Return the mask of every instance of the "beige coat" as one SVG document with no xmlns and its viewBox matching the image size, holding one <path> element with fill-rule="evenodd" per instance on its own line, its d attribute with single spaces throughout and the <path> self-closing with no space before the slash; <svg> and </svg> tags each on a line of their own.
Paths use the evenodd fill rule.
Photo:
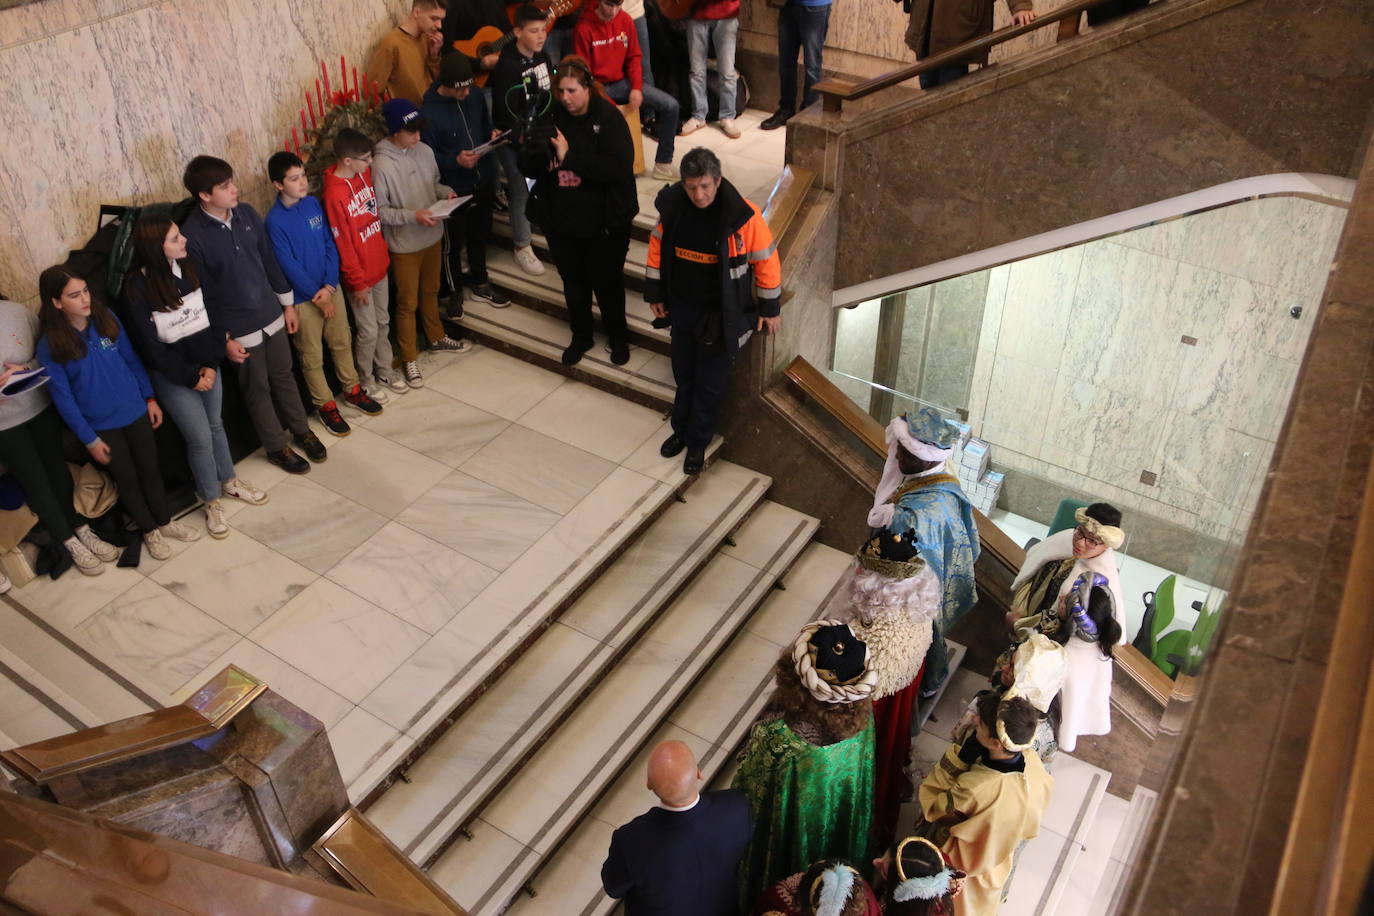
<svg viewBox="0 0 1374 916">
<path fill-rule="evenodd" d="M 1025 771 L 1018 773 L 1002 773 L 979 762 L 970 768 L 958 758 L 959 746 L 953 744 L 920 786 L 918 799 L 927 822 L 954 821 L 942 849 L 952 862 L 969 875 L 960 894 L 954 898 L 956 916 L 996 916 L 1000 903 L 1001 890 L 1010 875 L 1015 851 L 1022 841 L 1036 836 L 1054 784 L 1034 750 L 1024 751 Z"/>
<path fill-rule="evenodd" d="M 928 56 L 934 55 L 991 32 L 993 28 L 993 0 L 913 0 L 905 42 L 914 53 L 921 57 L 927 32 L 929 36 Z M 1012 13 L 1032 10 L 1032 0 L 1005 0 Z M 986 52 L 968 57 L 967 62 L 986 65 L 988 56 Z"/>
</svg>

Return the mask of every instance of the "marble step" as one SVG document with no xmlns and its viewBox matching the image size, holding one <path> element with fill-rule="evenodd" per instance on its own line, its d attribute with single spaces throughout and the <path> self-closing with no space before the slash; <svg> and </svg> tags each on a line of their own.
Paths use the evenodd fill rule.
<svg viewBox="0 0 1374 916">
<path fill-rule="evenodd" d="M 407 855 L 423 866 L 541 744 L 589 688 L 602 678 L 627 648 L 763 498 L 771 479 L 727 462 L 716 462 L 686 495 L 685 502 L 672 505 L 591 586 L 406 773 L 410 782 L 394 784 L 368 812 L 369 818 Z"/>
<path fill-rule="evenodd" d="M 510 249 L 491 247 L 488 253 L 488 274 L 494 284 L 523 298 L 539 301 L 541 310 L 549 311 L 565 323 L 567 312 L 561 277 L 552 262 L 545 261 L 546 271 L 542 276 L 530 276 L 518 266 Z M 666 354 L 670 339 L 668 329 L 652 328 L 653 315 L 639 290 L 626 288 L 626 322 L 631 334 L 643 339 L 648 345 L 657 347 Z"/>
<path fill-rule="evenodd" d="M 367 756 L 348 765 L 346 780 L 350 799 L 365 810 L 399 771 L 416 761 L 465 707 L 475 701 L 500 671 L 509 666 L 540 632 L 604 571 L 693 480 L 682 473 L 682 458 L 664 459 L 658 454 L 659 443 L 672 432 L 666 422 L 630 456 L 506 568 L 444 628 L 441 636 L 423 645 L 366 697 L 360 709 L 394 729 L 385 741 L 369 739 Z M 446 518 L 462 509 L 459 505 L 426 507 Z M 718 437 L 707 450 L 707 468 L 718 453 L 723 440 Z"/>
<path fill-rule="evenodd" d="M 1112 774 L 1106 771 L 1061 752 L 1055 758 L 1052 773 L 1054 784 L 1049 804 L 1043 817 L 1039 834 L 1027 843 L 1022 850 L 1008 889 L 1005 902 L 999 912 L 1003 916 L 1052 916 L 1056 913 L 1080 913 L 1071 907 L 1061 909 L 1077 864 L 1082 856 Z"/>
<path fill-rule="evenodd" d="M 449 848 L 430 869 L 431 876 L 473 916 L 490 916 L 504 910 L 557 846 L 585 819 L 587 813 L 707 668 L 729 648 L 743 625 L 807 544 L 819 524 L 815 519 L 766 501 L 734 536 L 735 546 L 718 552 L 533 758 L 468 827 L 472 839 Z"/>
<path fill-rule="evenodd" d="M 1127 800 L 1104 793 L 1083 841 L 1083 848 L 1069 876 L 1068 882 L 1060 897 L 1055 912 L 1061 916 L 1086 916 L 1094 911 L 1094 900 L 1099 889 L 1118 862 L 1111 857 L 1131 807 Z"/>
<path fill-rule="evenodd" d="M 607 339 L 600 333 L 595 333 L 595 345 L 571 370 L 561 365 L 561 354 L 571 339 L 567 320 L 517 305 L 497 309 L 484 302 L 469 301 L 465 304 L 463 317 L 457 322 L 480 342 L 548 369 L 568 375 L 650 407 L 666 410 L 671 406 L 675 392 L 670 359 L 663 354 L 632 344 L 629 362 L 623 366 L 613 366 L 606 351 Z"/>
<path fill-rule="evenodd" d="M 699 680 L 607 792 L 529 884 L 535 896 L 520 895 L 506 912 L 512 916 L 549 916 L 610 914 L 619 903 L 603 894 L 599 873 L 614 829 L 657 803 L 644 784 L 648 751 L 660 740 L 682 739 L 694 750 L 708 785 L 727 787 L 736 764 L 735 752 L 772 690 L 774 663 L 802 625 L 820 614 L 849 565 L 851 556 L 815 542 L 809 545 L 786 575 L 786 589 L 772 592 L 726 649 Z"/>
<path fill-rule="evenodd" d="M 7 714 L 7 746 L 25 744 L 149 712 L 171 702 L 169 697 L 148 691 L 100 660 L 96 655 L 11 594 L 0 599 L 0 678 Z M 54 583 L 46 577 L 30 586 L 39 589 Z M 74 580 L 80 575 L 74 569 L 65 574 Z M 114 567 L 107 567 L 106 577 L 115 572 Z"/>
</svg>

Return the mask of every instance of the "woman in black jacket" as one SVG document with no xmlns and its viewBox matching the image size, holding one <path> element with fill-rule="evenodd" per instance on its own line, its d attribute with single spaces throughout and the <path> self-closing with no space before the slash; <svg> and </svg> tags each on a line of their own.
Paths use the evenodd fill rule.
<svg viewBox="0 0 1374 916">
<path fill-rule="evenodd" d="M 207 531 L 215 538 L 224 538 L 229 532 L 220 498 L 227 495 L 260 506 L 269 496 L 236 475 L 221 417 L 223 387 L 218 372 L 226 342 L 210 325 L 193 263 L 187 258 L 186 239 L 169 216 L 154 213 L 140 216 L 133 231 L 134 270 L 129 273 L 125 291 L 131 337 L 147 369 L 158 399 L 182 434 L 197 491 L 205 506 Z"/>
<path fill-rule="evenodd" d="M 639 210 L 633 168 L 633 144 L 626 121 L 614 104 L 598 92 L 587 64 L 578 57 L 566 57 L 559 66 L 553 122 L 557 132 L 547 148 L 534 143 L 521 152 L 523 174 L 535 177 L 534 205 L 562 279 L 573 339 L 561 358 L 564 365 L 574 365 L 593 345 L 592 294 L 596 296 L 614 365 L 628 362 L 628 334 L 625 318 L 624 264 L 629 243 L 632 220 Z"/>
</svg>

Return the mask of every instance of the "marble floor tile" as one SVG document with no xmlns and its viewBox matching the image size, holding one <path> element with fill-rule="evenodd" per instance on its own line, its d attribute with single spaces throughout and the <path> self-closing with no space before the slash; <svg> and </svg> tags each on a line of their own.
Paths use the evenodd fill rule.
<svg viewBox="0 0 1374 916">
<path fill-rule="evenodd" d="M 746 623 L 747 631 L 759 636 L 780 648 L 791 645 L 802 625 L 821 615 L 840 590 L 852 562 L 850 555 L 813 541 L 801 554 L 784 576 L 785 590 L 773 590 Z"/>
<path fill-rule="evenodd" d="M 329 579 L 428 633 L 435 633 L 497 576 L 496 572 L 399 523 L 390 522 L 346 557 L 327 574 Z"/>
<path fill-rule="evenodd" d="M 222 540 L 206 537 L 176 557 L 160 565 L 149 577 L 179 597 L 191 603 L 241 634 L 249 632 L 317 578 L 317 574 L 239 531 Z"/>
<path fill-rule="evenodd" d="M 145 581 L 146 577 L 137 569 L 117 567 L 114 563 L 106 563 L 102 575 L 87 577 L 72 569 L 56 580 L 43 575 L 20 587 L 15 587 L 9 593 L 11 597 L 39 615 L 46 622 L 68 632 L 132 587 Z"/>
<path fill-rule="evenodd" d="M 520 417 L 521 424 L 564 442 L 618 463 L 627 457 L 661 426 L 662 417 L 658 413 L 587 385 L 570 380 Z"/>
<path fill-rule="evenodd" d="M 1050 801 L 1042 818 L 1042 828 L 1077 839 L 1077 831 L 1086 832 L 1085 814 L 1092 814 L 1106 789 L 1111 773 L 1073 757 L 1066 753 L 1060 753 L 1054 760 L 1052 773 L 1054 785 Z"/>
<path fill-rule="evenodd" d="M 522 425 L 512 424 L 460 465 L 463 472 L 540 506 L 561 514 L 566 513 L 613 470 L 615 465 L 605 459 L 559 441 Z"/>
<path fill-rule="evenodd" d="M 153 685 L 164 696 L 171 694 L 192 678 L 196 677 L 216 658 L 233 645 L 237 638 L 233 631 L 155 582 L 145 579 L 115 599 L 76 628 L 81 641 L 104 661 L 139 682 Z"/>
<path fill-rule="evenodd" d="M 198 675 L 190 679 L 174 695 L 175 700 L 182 702 L 227 666 L 232 664 L 266 683 L 269 688 L 319 720 L 331 731 L 338 722 L 354 708 L 354 704 L 247 638 L 240 640 L 212 662 Z"/>
<path fill-rule="evenodd" d="M 706 742 L 719 743 L 755 698 L 771 693 L 774 685 L 772 670 L 779 657 L 779 646 L 747 631 L 742 631 L 729 642 L 705 674 L 693 686 L 692 691 L 671 711 L 670 722 Z"/>
<path fill-rule="evenodd" d="M 367 769 L 375 765 L 375 758 L 381 755 L 400 737 L 398 732 L 361 708 L 353 707 L 339 722 L 328 729 L 328 737 L 344 783 L 350 786 L 359 780 Z"/>
<path fill-rule="evenodd" d="M 449 706 L 474 686 L 473 679 L 463 677 L 480 668 L 483 676 L 490 673 L 496 661 L 490 650 L 494 645 L 500 651 L 509 651 L 510 647 L 499 640 L 503 622 L 502 617 L 489 613 L 480 595 L 449 622 L 452 629 L 440 630 L 400 664 L 358 704 L 388 724 L 418 740 L 448 711 Z"/>
<path fill-rule="evenodd" d="M 451 469 L 446 465 L 365 429 L 357 429 L 346 439 L 346 447 L 338 449 L 327 462 L 314 466 L 311 471 L 310 479 L 384 516 L 392 517 L 441 480 Z"/>
<path fill-rule="evenodd" d="M 360 702 L 370 691 L 426 641 L 427 634 L 328 580 L 320 579 L 311 585 L 250 634 L 251 639 L 309 676 L 355 703 Z"/>
<path fill-rule="evenodd" d="M 723 545 L 721 552 L 757 569 L 767 569 L 775 559 L 775 554 L 779 547 L 779 538 L 767 534 L 793 529 L 806 523 L 807 517 L 793 509 L 767 499 L 750 515 L 734 534 L 735 545 Z M 688 499 L 692 498 L 689 490 Z"/>
<path fill-rule="evenodd" d="M 386 523 L 385 517 L 304 477 L 290 477 L 273 486 L 269 503 L 235 516 L 232 526 L 313 571 L 322 574 Z"/>
<path fill-rule="evenodd" d="M 235 464 L 235 471 L 238 476 L 259 489 L 268 493 L 270 498 L 271 489 L 283 480 L 292 476 L 267 460 L 261 447 Z M 256 508 L 241 500 L 226 497 L 222 502 L 227 518 L 231 518 L 242 510 Z"/>
<path fill-rule="evenodd" d="M 663 458 L 659 451 L 662 444 L 672 433 L 671 423 L 664 419 L 659 427 L 644 440 L 621 464 L 625 468 L 667 483 L 675 484 L 685 478 L 682 472 L 683 458 L 682 454 L 672 458 Z M 717 436 L 707 451 L 708 457 L 718 451 L 722 438 Z"/>
<path fill-rule="evenodd" d="M 583 820 L 567 843 L 559 849 L 548 866 L 541 869 L 532 882 L 537 896 L 520 895 L 506 912 L 510 916 L 564 916 L 569 912 L 583 913 L 585 905 L 596 899 L 612 903 L 605 895 L 600 879 L 600 867 L 605 860 L 615 826 L 592 816 Z"/>
<path fill-rule="evenodd" d="M 511 420 L 517 419 L 565 381 L 563 377 L 513 357 L 479 346 L 466 355 L 464 359 L 445 368 L 425 380 L 428 387 L 492 414 Z"/>
<path fill-rule="evenodd" d="M 636 375 L 657 381 L 669 386 L 676 386 L 670 358 L 662 354 L 655 353 L 639 367 L 635 371 Z"/>
<path fill-rule="evenodd" d="M 22 675 L 15 671 L 15 680 L 0 671 L 0 730 L 8 740 L 18 745 L 28 744 L 70 733 L 77 729 L 75 725 L 24 688 L 21 682 Z"/>
<path fill-rule="evenodd" d="M 557 522 L 559 515 L 460 472 L 452 472 L 397 516 L 396 520 L 493 569 L 505 569 L 527 548 Z"/>
<path fill-rule="evenodd" d="M 509 425 L 509 421 L 463 402 L 429 387 L 413 391 L 403 397 L 390 399 L 384 413 L 373 419 L 368 430 L 455 469 L 489 442 Z"/>
<path fill-rule="evenodd" d="M 1042 916 L 1046 911 L 1040 906 L 1058 876 L 1061 861 L 1067 858 L 1065 849 L 1071 842 L 1061 835 L 1042 828 L 1040 834 L 1028 842 L 1022 850 L 1016 871 L 1009 884 L 1006 900 L 998 911 L 998 916 Z"/>
</svg>

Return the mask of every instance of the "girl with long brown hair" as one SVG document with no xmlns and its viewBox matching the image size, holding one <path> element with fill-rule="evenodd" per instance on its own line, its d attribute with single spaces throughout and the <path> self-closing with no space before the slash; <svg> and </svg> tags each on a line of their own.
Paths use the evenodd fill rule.
<svg viewBox="0 0 1374 916">
<path fill-rule="evenodd" d="M 219 539 L 230 534 L 220 496 L 234 497 L 258 506 L 267 501 L 268 495 L 237 476 L 222 421 L 223 386 L 219 370 L 225 350 L 224 333 L 212 330 L 194 265 L 187 255 L 185 237 L 168 215 L 153 212 L 141 215 L 133 230 L 135 269 L 128 276 L 125 294 L 130 335 L 149 372 L 150 380 L 159 400 L 186 441 L 188 461 L 199 498 L 203 500 L 207 531 Z"/>
<path fill-rule="evenodd" d="M 149 555 L 160 561 L 172 554 L 163 537 L 187 541 L 199 539 L 199 530 L 171 521 L 152 431 L 162 423 L 162 413 L 148 377 L 115 315 L 92 294 L 84 278 L 63 264 L 46 269 L 39 277 L 41 335 L 37 347 L 38 358 L 50 375 L 49 390 L 60 415 L 97 462 L 106 466 L 118 488 L 120 501 L 141 532 Z"/>
</svg>

